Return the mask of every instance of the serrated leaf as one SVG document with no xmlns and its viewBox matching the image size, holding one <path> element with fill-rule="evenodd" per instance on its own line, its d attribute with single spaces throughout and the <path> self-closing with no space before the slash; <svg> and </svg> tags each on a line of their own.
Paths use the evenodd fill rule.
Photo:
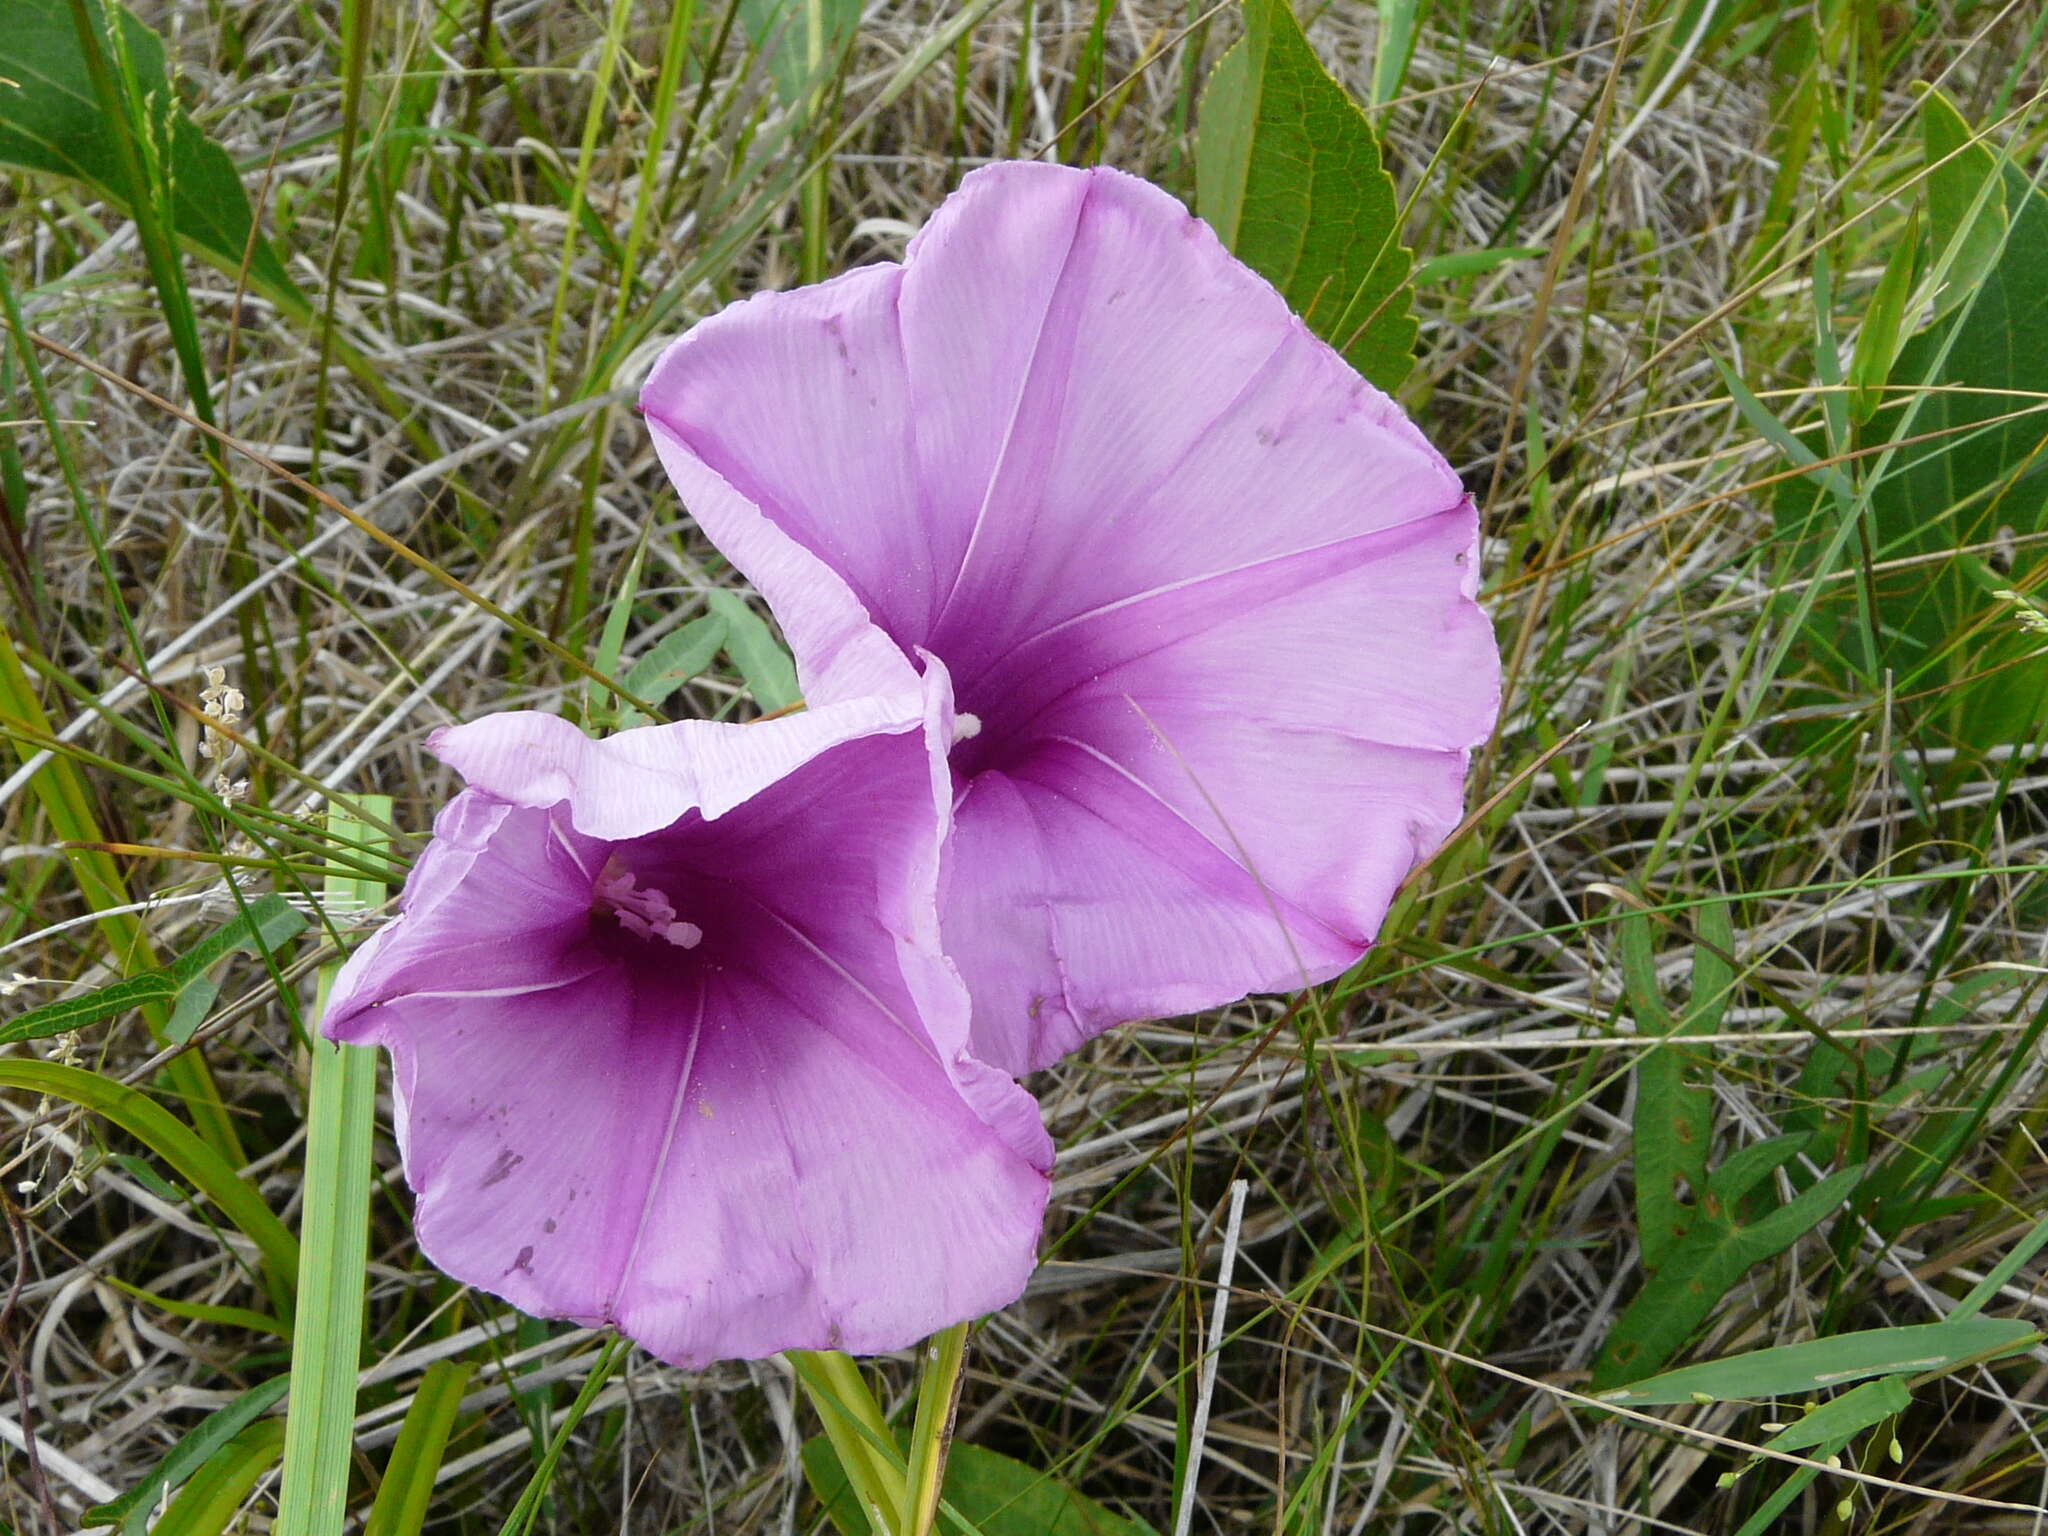
<svg viewBox="0 0 2048 1536">
<path fill-rule="evenodd" d="M 124 180 L 113 138 L 105 132 L 68 0 L 9 0 L 5 26 L 0 28 L 0 163 L 80 181 L 110 203 L 125 207 Z M 242 269 L 246 253 L 250 284 L 269 296 L 302 308 L 304 303 L 273 248 L 258 234 L 250 246 L 254 221 L 245 189 L 227 152 L 203 133 L 178 102 L 159 38 L 124 6 L 113 7 L 126 58 L 147 108 L 148 121 L 137 126 L 158 147 L 172 227 L 182 242 L 232 275 Z M 106 27 L 100 0 L 86 0 L 95 25 Z"/>
<path fill-rule="evenodd" d="M 1118 1515 L 1049 1475 L 1006 1456 L 973 1445 L 954 1444 L 947 1459 L 940 1530 L 960 1531 L 964 1524 L 983 1536 L 1157 1536 L 1151 1525 Z M 827 1438 L 820 1434 L 803 1445 L 801 1456 L 807 1481 L 840 1536 L 872 1536 L 872 1528 L 860 1510 Z"/>
<path fill-rule="evenodd" d="M 1411 311 L 1411 254 L 1399 241 L 1400 209 L 1373 130 L 1360 108 L 1323 67 L 1284 0 L 1245 0 L 1246 35 L 1219 62 L 1202 97 L 1196 158 L 1198 209 L 1229 249 L 1276 285 L 1293 309 L 1367 378 L 1386 391 L 1398 387 L 1413 366 L 1417 323 Z"/>
<path fill-rule="evenodd" d="M 1705 1399 L 1719 1401 L 1794 1396 L 1885 1374 L 1915 1374 L 1944 1369 L 1967 1359 L 2021 1346 L 2037 1334 L 2025 1320 L 1965 1317 L 1930 1324 L 1868 1330 L 1755 1351 L 1662 1374 L 1601 1395 L 1604 1401 L 1640 1406 L 1673 1405 Z"/>
<path fill-rule="evenodd" d="M 708 594 L 707 608 L 724 622 L 723 646 L 763 713 L 771 713 L 790 707 L 801 699 L 795 669 L 789 655 L 762 618 L 736 593 L 720 590 Z"/>
</svg>

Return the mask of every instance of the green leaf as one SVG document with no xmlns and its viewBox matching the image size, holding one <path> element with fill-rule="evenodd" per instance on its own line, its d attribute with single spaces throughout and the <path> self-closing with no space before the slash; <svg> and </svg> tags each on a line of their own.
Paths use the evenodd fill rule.
<svg viewBox="0 0 2048 1536">
<path fill-rule="evenodd" d="M 222 1326 L 240 1328 L 275 1335 L 289 1342 L 290 1329 L 272 1316 L 242 1307 L 191 1302 L 164 1297 L 109 1275 L 105 1281 L 121 1292 L 170 1315 Z"/>
<path fill-rule="evenodd" d="M 739 594 L 724 590 L 710 592 L 706 606 L 725 624 L 724 647 L 763 713 L 773 713 L 798 703 L 801 697 L 794 667 L 787 652 L 764 621 Z"/>
<path fill-rule="evenodd" d="M 434 1363 L 424 1373 L 390 1453 L 374 1505 L 362 1536 L 419 1536 L 430 1504 L 434 1485 L 473 1364 L 468 1362 L 445 1360 Z"/>
<path fill-rule="evenodd" d="M 0 163 L 77 180 L 108 201 L 125 207 L 124 178 L 112 136 L 106 134 L 68 0 L 9 0 L 5 27 L 0 27 Z M 248 198 L 227 151 L 206 137 L 178 102 L 159 39 L 125 7 L 114 6 L 128 65 L 148 113 L 139 128 L 158 149 L 156 157 L 175 233 L 189 248 L 232 274 L 241 270 L 247 253 L 249 282 L 269 297 L 303 309 L 304 302 L 269 242 L 256 234 Z M 97 24 L 105 28 L 100 0 L 86 0 Z"/>
<path fill-rule="evenodd" d="M 1869 1381 L 1813 1408 L 1764 1443 L 1766 1448 L 1788 1452 L 1803 1451 L 1816 1446 L 1838 1444 L 1890 1417 L 1896 1416 L 1911 1405 L 1911 1394 L 1903 1380 L 1895 1375 Z"/>
<path fill-rule="evenodd" d="M 1296 312 L 1370 381 L 1391 392 L 1413 367 L 1417 323 L 1410 310 L 1412 255 L 1399 242 L 1400 209 L 1376 136 L 1361 110 L 1322 66 L 1284 0 L 1245 0 L 1246 35 L 1219 62 L 1202 97 L 1196 160 L 1198 208 L 1230 250 L 1275 284 Z"/>
<path fill-rule="evenodd" d="M 1928 745 L 1958 749 L 1936 789 L 1979 773 L 1983 751 L 2034 739 L 2048 722 L 2048 657 L 2013 592 L 2031 592 L 2048 578 L 2039 536 L 2048 529 L 2048 200 L 2011 166 L 1998 166 L 1987 150 L 1969 149 L 1931 176 L 1928 224 L 1950 275 L 1939 291 L 1952 308 L 1935 325 L 1906 341 L 1888 373 L 1898 407 L 1878 411 L 1855 442 L 1871 534 L 1869 591 L 1880 649 L 1873 668 L 1862 656 L 1861 581 L 1813 589 L 1811 617 L 1798 638 L 1824 669 L 1825 698 L 1870 697 L 1889 672 L 1900 727 Z M 1830 517 L 1809 483 L 1787 481 L 1774 499 L 1779 532 L 1810 567 L 1834 536 Z M 1929 166 L 1968 135 L 1950 108 L 1931 92 L 1922 104 Z M 1995 175 L 2010 218 L 1991 216 L 1985 175 Z M 1955 292 L 1961 270 L 1982 271 L 1965 291 Z M 1984 551 L 2010 538 L 2010 560 Z M 1977 223 L 2003 237 L 1995 249 Z"/>
<path fill-rule="evenodd" d="M 1678 1199 L 1678 1186 L 1683 1181 L 1697 1200 L 1705 1183 L 1705 1166 L 1712 1126 L 1712 1098 L 1685 1054 L 1671 1043 L 1644 1050 L 1636 1065 L 1637 1089 L 1634 1120 L 1635 1198 L 1643 1266 L 1651 1273 L 1662 1268 L 1671 1249 L 1685 1233 L 1690 1209 Z M 1618 918 L 1618 947 L 1626 995 L 1640 1036 L 1670 1040 L 1681 1028 L 1663 999 L 1655 968 L 1653 919 L 1632 909 Z"/>
<path fill-rule="evenodd" d="M 1650 1278 L 1615 1323 L 1594 1365 L 1592 1391 L 1602 1393 L 1647 1375 L 1670 1358 L 1752 1266 L 1784 1251 L 1838 1207 L 1863 1173 L 1860 1165 L 1838 1170 L 1755 1220 L 1742 1220 L 1744 1205 L 1776 1168 L 1803 1152 L 1810 1138 L 1794 1134 L 1741 1148 L 1710 1176 L 1686 1237 L 1671 1248 L 1662 1269 Z"/>
<path fill-rule="evenodd" d="M 1971 1316 L 1929 1324 L 1868 1330 L 1761 1350 L 1679 1369 L 1600 1394 L 1603 1400 L 1635 1406 L 1676 1405 L 1701 1400 L 1745 1400 L 1799 1395 L 1878 1375 L 1915 1374 L 1945 1369 L 1970 1358 L 2021 1347 L 2038 1334 L 2030 1324 L 2021 1319 L 1990 1319 Z"/>
<path fill-rule="evenodd" d="M 289 1383 L 289 1376 L 279 1376 L 247 1391 L 217 1410 L 184 1436 L 149 1474 L 117 1498 L 84 1511 L 85 1525 L 115 1524 L 121 1526 L 122 1536 L 138 1536 L 164 1490 L 181 1485 L 228 1443 L 284 1397 Z"/>
<path fill-rule="evenodd" d="M 616 677 L 627 627 L 633 610 L 645 552 L 644 543 L 636 549 L 621 579 L 620 587 L 611 602 L 593 665 L 598 673 L 608 678 Z M 608 728 L 620 723 L 621 709 L 617 697 L 593 678 L 585 682 L 585 714 L 595 727 Z"/>
<path fill-rule="evenodd" d="M 2005 180 L 1996 155 L 1983 143 L 1973 143 L 1971 130 L 1942 92 L 1929 88 L 1921 102 L 1921 129 L 1928 172 L 1927 199 L 1931 240 L 1938 267 L 1945 256 L 1949 267 L 1935 297 L 1939 312 L 1944 315 L 1970 296 L 1999 260 L 2005 245 L 2009 220 Z"/>
<path fill-rule="evenodd" d="M 1909 224 L 1907 235 L 1897 242 L 1868 303 L 1857 337 L 1847 377 L 1852 414 L 1859 423 L 1868 421 L 1880 404 L 1902 343 L 1901 335 L 1916 268 L 1918 241 L 1916 220 Z"/>
<path fill-rule="evenodd" d="M 269 894 L 252 903 L 237 918 L 159 970 L 131 977 L 75 998 L 61 1000 L 23 1013 L 0 1027 L 0 1044 L 51 1036 L 111 1018 L 149 1002 L 176 1001 L 163 1035 L 171 1043 L 184 1043 L 211 1005 L 216 992 L 200 973 L 234 949 L 270 953 L 307 926 L 307 919 L 279 895 Z"/>
<path fill-rule="evenodd" d="M 947 1459 L 940 1529 L 990 1536 L 1157 1536 L 1152 1527 L 1142 1521 L 1120 1516 L 1041 1471 L 1006 1456 L 971 1445 L 954 1444 Z M 801 1455 L 807 1482 L 840 1536 L 873 1536 L 872 1527 L 860 1511 L 828 1439 L 820 1434 L 804 1444 Z"/>
<path fill-rule="evenodd" d="M 765 60 L 782 102 L 794 105 L 831 78 L 840 55 L 852 39 L 861 17 L 862 0 L 739 0 L 739 17 L 760 57 Z"/>
<path fill-rule="evenodd" d="M 377 1055 L 375 1047 L 335 1044 L 315 1029 L 311 1043 L 299 1286 L 278 1526 L 288 1532 L 338 1531 L 345 1521 L 352 1452 L 365 1293 Z M 389 823 L 392 807 L 389 796 L 361 796 L 359 817 L 337 807 L 329 812 L 328 830 L 335 845 L 382 855 L 386 849 L 375 823 Z M 338 863 L 330 865 L 322 893 L 332 906 L 369 907 L 382 899 L 382 887 Z M 339 963 L 321 968 L 315 1017 L 324 1012 Z"/>
<path fill-rule="evenodd" d="M 202 1022 L 218 994 L 218 989 L 202 972 L 228 954 L 241 949 L 264 957 L 274 953 L 308 926 L 308 918 L 280 894 L 270 893 L 247 905 L 236 918 L 164 967 L 167 974 L 180 984 L 173 1009 L 163 1034 L 171 1043 L 184 1043 Z"/>
<path fill-rule="evenodd" d="M 1975 1286 L 1957 1306 L 1951 1317 L 1973 1317 L 1996 1296 L 2026 1262 L 2048 1242 L 2048 1218 L 2044 1218 Z"/>
<path fill-rule="evenodd" d="M 1545 256 L 1545 248 L 1508 246 L 1484 248 L 1450 253 L 1426 259 L 1416 266 L 1411 285 L 1418 289 L 1473 276 L 1483 275 L 1511 262 Z"/>
<path fill-rule="evenodd" d="M 152 1536 L 221 1536 L 240 1511 L 242 1503 L 261 1477 L 275 1465 L 284 1447 L 285 1425 L 278 1419 L 259 1420 L 235 1436 L 190 1479 L 152 1529 Z"/>
<path fill-rule="evenodd" d="M 1376 107 L 1384 106 L 1398 95 L 1418 39 L 1422 0 L 1377 0 L 1376 8 L 1378 15 L 1371 103 Z"/>
<path fill-rule="evenodd" d="M 165 972 L 144 973 L 81 995 L 33 1008 L 0 1025 L 0 1045 L 62 1034 L 120 1015 L 147 1002 L 168 1000 L 176 995 L 180 987 Z"/>
<path fill-rule="evenodd" d="M 703 673 L 726 642 L 727 621 L 716 613 L 708 613 L 672 631 L 635 662 L 623 682 L 628 692 L 655 705 L 662 704 L 685 683 Z"/>
</svg>

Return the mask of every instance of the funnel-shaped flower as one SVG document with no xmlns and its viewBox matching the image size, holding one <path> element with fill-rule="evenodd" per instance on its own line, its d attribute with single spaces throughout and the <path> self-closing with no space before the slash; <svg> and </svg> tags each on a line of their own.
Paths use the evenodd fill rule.
<svg viewBox="0 0 2048 1536">
<path fill-rule="evenodd" d="M 1360 378 L 1170 196 L 1116 172 L 1009 163 L 973 173 L 915 239 L 903 264 L 867 266 L 816 288 L 757 296 L 702 323 L 667 351 L 641 396 L 663 462 L 702 527 L 764 594 L 783 622 L 814 703 L 893 685 L 870 620 L 905 654 L 931 652 L 951 671 L 966 730 L 951 753 L 957 823 L 942 907 L 943 939 L 974 994 L 976 1054 L 1017 1071 L 1045 1064 L 1115 1022 L 1195 1009 L 1335 975 L 1372 941 L 1398 882 L 1458 821 L 1468 750 L 1490 731 L 1498 700 L 1498 658 L 1475 592 L 1476 513 L 1451 469 L 1389 399 Z"/>
<path fill-rule="evenodd" d="M 904 704 L 863 699 L 749 727 L 699 722 L 632 730 L 595 743 L 557 717 L 513 712 L 440 732 L 433 749 L 467 778 L 407 883 L 402 913 L 344 967 L 324 1027 L 334 1039 L 385 1045 L 393 1054 L 397 1129 L 423 1250 L 443 1270 L 541 1315 L 612 1323 L 664 1359 L 688 1365 L 797 1347 L 887 1351 L 1015 1299 L 1033 1266 L 1051 1151 L 1030 1097 L 1005 1075 L 967 1058 L 965 990 L 937 949 L 936 877 L 946 803 L 917 697 Z"/>
</svg>

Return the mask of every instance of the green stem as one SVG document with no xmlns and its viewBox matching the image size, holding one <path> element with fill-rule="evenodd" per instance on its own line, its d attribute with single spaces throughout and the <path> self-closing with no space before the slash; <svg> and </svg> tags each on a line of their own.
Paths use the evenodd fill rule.
<svg viewBox="0 0 2048 1536">
<path fill-rule="evenodd" d="M 839 1351 L 790 1351 L 786 1354 L 818 1415 L 855 1495 L 876 1536 L 901 1536 L 906 1530 L 906 1493 L 904 1477 L 884 1415 L 852 1359 Z"/>
<path fill-rule="evenodd" d="M 299 1285 L 278 1525 L 283 1536 L 319 1536 L 342 1529 L 347 1508 L 365 1291 L 377 1058 L 373 1047 L 338 1045 L 324 1038 L 312 1031 L 307 1144 Z M 358 911 L 382 902 L 384 882 L 362 878 L 345 865 L 328 873 L 324 896 L 334 907 Z M 329 814 L 329 832 L 338 844 L 382 853 L 386 841 L 371 824 L 337 808 Z M 367 815 L 388 822 L 392 802 L 385 796 L 362 796 Z M 322 1012 L 339 964 L 322 967 L 318 1006 Z"/>
<path fill-rule="evenodd" d="M 909 1519 L 907 1536 L 931 1536 L 936 1520 L 945 1464 L 953 1430 L 962 1381 L 970 1323 L 962 1322 L 942 1331 L 924 1344 L 914 1424 L 909 1450 L 906 1492 Z"/>
</svg>

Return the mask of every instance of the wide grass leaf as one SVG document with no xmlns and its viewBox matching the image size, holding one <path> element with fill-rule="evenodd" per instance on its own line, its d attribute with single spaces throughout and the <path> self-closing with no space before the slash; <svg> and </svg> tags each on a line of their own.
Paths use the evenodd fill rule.
<svg viewBox="0 0 2048 1536">
<path fill-rule="evenodd" d="M 1400 208 L 1372 126 L 1342 86 L 1325 70 L 1284 0 L 1245 0 L 1246 35 L 1219 62 L 1202 97 L 1196 160 L 1198 210 L 1236 255 L 1275 284 L 1296 312 L 1370 381 L 1391 392 L 1412 370 L 1418 325 L 1411 311 L 1411 253 L 1399 242 Z"/>
<path fill-rule="evenodd" d="M 1601 1394 L 1606 1401 L 1641 1406 L 1684 1404 L 1702 1399 L 1739 1400 L 1798 1395 L 1878 1375 L 1934 1372 L 1978 1356 L 2020 1347 L 2037 1334 L 2025 1320 L 1965 1317 L 1929 1324 L 1868 1330 L 1766 1349 L 1683 1368 Z"/>
<path fill-rule="evenodd" d="M 282 1375 L 249 1390 L 210 1415 L 179 1441 L 150 1474 L 136 1483 L 120 1497 L 84 1511 L 86 1525 L 117 1525 L 123 1536 L 140 1536 L 161 1494 L 191 1478 L 218 1453 L 285 1396 L 290 1378 Z"/>
<path fill-rule="evenodd" d="M 105 129 L 74 23 L 71 0 L 8 0 L 0 41 L 0 164 L 76 179 L 113 204 L 125 205 L 125 182 L 114 139 Z M 172 226 L 181 242 L 232 274 L 246 266 L 251 284 L 271 298 L 304 304 L 275 250 L 255 229 L 249 200 L 230 156 L 198 127 L 180 103 L 167 72 L 161 40 L 126 8 L 116 4 L 112 13 L 120 28 L 121 50 L 149 119 L 137 127 L 157 149 L 157 174 L 166 193 Z M 85 0 L 95 23 L 106 33 L 101 0 Z"/>
<path fill-rule="evenodd" d="M 98 1074 L 53 1062 L 29 1060 L 0 1060 L 0 1086 L 49 1095 L 97 1112 L 143 1142 L 210 1200 L 259 1248 L 273 1282 L 274 1298 L 289 1311 L 290 1285 L 298 1270 L 298 1244 L 253 1187 L 206 1143 L 146 1095 Z"/>
</svg>

